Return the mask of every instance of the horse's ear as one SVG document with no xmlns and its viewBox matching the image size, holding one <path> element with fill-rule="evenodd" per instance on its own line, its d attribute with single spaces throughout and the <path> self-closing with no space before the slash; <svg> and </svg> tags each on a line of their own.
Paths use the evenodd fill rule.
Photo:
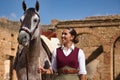
<svg viewBox="0 0 120 80">
<path fill-rule="evenodd" d="M 23 1 L 22 4 L 23 10 L 26 11 L 27 7 L 25 1 Z"/>
<path fill-rule="evenodd" d="M 38 0 L 36 0 L 35 10 L 38 12 L 39 10 L 39 4 Z"/>
</svg>

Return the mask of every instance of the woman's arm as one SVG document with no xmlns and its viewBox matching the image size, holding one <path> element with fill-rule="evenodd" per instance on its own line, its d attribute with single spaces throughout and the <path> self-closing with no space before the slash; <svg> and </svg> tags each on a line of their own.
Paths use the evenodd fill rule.
<svg viewBox="0 0 120 80">
<path fill-rule="evenodd" d="M 85 62 L 85 56 L 83 50 L 80 49 L 79 52 L 78 60 L 79 58 L 78 62 L 79 60 L 79 68 L 80 72 L 79 70 L 79 76 L 80 80 L 86 80 L 86 74 L 87 74 Z"/>
</svg>

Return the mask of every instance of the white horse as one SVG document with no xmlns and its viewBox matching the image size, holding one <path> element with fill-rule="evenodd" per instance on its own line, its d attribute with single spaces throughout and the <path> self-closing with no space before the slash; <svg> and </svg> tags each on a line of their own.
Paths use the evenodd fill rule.
<svg viewBox="0 0 120 80">
<path fill-rule="evenodd" d="M 40 35 L 40 26 L 39 28 L 40 17 L 38 13 L 39 9 L 39 3 L 37 0 L 36 3 L 35 8 L 28 8 L 27 10 L 27 7 L 25 3 L 25 1 L 23 1 L 22 6 L 23 6 L 24 14 L 21 18 L 21 20 L 20 18 L 21 24 L 18 37 L 18 41 L 19 45 L 18 44 L 18 49 L 14 65 L 14 69 L 16 70 L 18 80 L 41 80 L 41 75 L 37 72 L 37 68 L 40 66 L 47 66 L 48 69 L 50 65 L 50 62 L 49 57 L 52 57 L 50 56 L 48 57 L 47 52 L 49 52 L 51 51 L 47 51 L 50 50 L 46 48 L 47 50 L 44 49 L 46 46 L 43 45 L 41 41 L 44 41 L 39 38 L 41 38 Z M 49 63 L 46 65 L 44 65 L 45 62 Z M 44 48 L 42 47 L 44 46 Z M 49 54 L 51 53 L 48 53 Z"/>
</svg>

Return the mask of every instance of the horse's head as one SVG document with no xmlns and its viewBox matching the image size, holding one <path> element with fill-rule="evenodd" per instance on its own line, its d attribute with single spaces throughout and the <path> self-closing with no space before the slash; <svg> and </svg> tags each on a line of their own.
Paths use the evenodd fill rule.
<svg viewBox="0 0 120 80">
<path fill-rule="evenodd" d="M 19 44 L 24 45 L 22 46 L 27 46 L 28 47 L 30 43 L 31 40 L 36 39 L 36 38 L 39 34 L 39 29 L 38 25 L 39 27 L 40 18 L 38 13 L 39 9 L 39 3 L 37 0 L 36 3 L 35 8 L 28 8 L 27 10 L 27 7 L 25 3 L 25 1 L 23 1 L 22 6 L 24 11 L 24 15 L 22 16 L 20 20 L 21 24 L 20 30 L 19 31 L 18 40 Z"/>
</svg>

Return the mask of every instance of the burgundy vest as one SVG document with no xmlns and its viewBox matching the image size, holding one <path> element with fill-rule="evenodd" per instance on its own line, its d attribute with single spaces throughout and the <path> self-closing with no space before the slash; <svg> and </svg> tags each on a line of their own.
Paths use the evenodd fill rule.
<svg viewBox="0 0 120 80">
<path fill-rule="evenodd" d="M 65 66 L 69 66 L 70 67 L 78 69 L 77 68 L 79 67 L 78 56 L 79 48 L 74 47 L 76 48 L 73 50 L 72 51 L 68 56 L 65 56 L 62 49 L 60 48 L 62 47 L 58 48 L 57 49 L 57 54 L 56 58 L 57 62 L 57 69 L 59 69 Z"/>
</svg>

